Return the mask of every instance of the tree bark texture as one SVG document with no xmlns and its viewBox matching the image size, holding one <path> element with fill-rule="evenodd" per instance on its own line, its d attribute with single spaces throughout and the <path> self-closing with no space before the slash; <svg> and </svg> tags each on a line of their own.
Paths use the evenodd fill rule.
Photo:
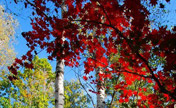
<svg viewBox="0 0 176 108">
<path fill-rule="evenodd" d="M 56 72 L 55 87 L 55 108 L 64 108 L 64 60 L 59 60 L 57 61 Z"/>
<path fill-rule="evenodd" d="M 97 89 L 97 93 L 98 91 L 97 96 L 97 108 L 105 108 L 105 89 L 103 84 L 105 83 L 102 81 L 100 81 L 98 80 Z M 103 73 L 102 68 L 100 67 L 96 69 L 97 79 L 100 79 L 99 78 L 99 72 L 100 74 Z"/>
<path fill-rule="evenodd" d="M 58 60 L 57 58 L 56 72 L 55 87 L 55 108 L 64 108 L 64 65 L 65 65 L 64 63 L 64 59 Z M 64 12 L 68 11 L 67 10 L 65 3 L 64 5 L 65 0 L 62 0 L 63 4 L 62 5 L 61 11 L 62 15 L 62 19 L 63 17 Z M 63 33 L 62 40 L 65 41 L 64 32 Z M 64 54 L 64 51 L 61 52 Z M 62 46 L 63 48 L 63 45 Z"/>
</svg>

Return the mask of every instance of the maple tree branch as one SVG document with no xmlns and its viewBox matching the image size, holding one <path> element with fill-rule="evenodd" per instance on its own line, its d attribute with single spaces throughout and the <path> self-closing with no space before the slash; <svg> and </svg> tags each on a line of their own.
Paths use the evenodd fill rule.
<svg viewBox="0 0 176 108">
<path fill-rule="evenodd" d="M 141 79 L 140 77 L 140 82 L 138 86 L 137 93 L 137 97 L 136 106 L 138 103 L 139 91 L 139 90 L 141 83 Z M 137 83 L 136 82 L 136 84 L 137 84 Z"/>
<path fill-rule="evenodd" d="M 150 66 L 149 65 L 148 61 L 143 57 L 140 55 L 138 51 L 135 51 L 138 57 L 142 60 L 143 60 L 144 64 L 145 63 L 151 74 L 152 75 L 151 78 L 154 79 L 154 80 L 158 85 L 161 91 L 162 92 L 168 94 L 170 95 L 168 96 L 172 96 L 170 97 L 176 100 L 176 97 L 173 92 L 172 94 L 170 91 L 166 90 L 166 88 L 162 85 L 158 79 L 158 77 L 157 79 L 153 72 Z M 125 37 L 123 35 L 118 29 L 114 27 L 117 33 L 119 33 L 119 35 L 123 37 L 127 42 L 132 51 L 134 51 L 135 47 L 134 49 L 132 44 L 129 44 L 128 39 Z"/>
<path fill-rule="evenodd" d="M 125 70 L 121 71 L 116 71 L 118 72 L 122 72 L 123 73 L 124 72 L 132 74 L 137 75 L 141 77 L 148 78 L 152 78 L 152 76 L 147 76 L 139 74 L 136 72 L 132 72 Z M 92 58 L 93 59 L 102 64 L 105 65 L 103 62 L 96 60 L 98 59 Z M 111 68 L 108 66 L 104 67 L 107 68 Z"/>
<path fill-rule="evenodd" d="M 116 93 L 116 91 L 114 91 L 112 95 L 112 98 L 110 103 L 110 107 L 111 107 L 114 99 L 114 97 Z"/>
<path fill-rule="evenodd" d="M 95 106 L 94 102 L 92 98 L 88 92 L 85 87 L 82 83 L 80 79 L 80 75 L 81 76 L 79 73 L 72 69 L 75 73 L 75 75 L 78 79 L 82 88 L 84 89 L 90 99 L 92 104 L 94 107 L 95 108 Z M 86 83 L 87 83 L 87 82 L 86 81 Z"/>
<path fill-rule="evenodd" d="M 160 82 L 158 79 L 159 78 L 156 78 L 152 70 L 149 65 L 147 60 L 140 55 L 139 52 L 137 52 L 135 51 L 137 55 L 140 59 L 144 61 L 144 62 L 147 66 L 147 67 L 149 70 L 152 76 L 151 75 L 152 80 L 153 78 L 154 80 L 158 85 L 161 91 L 162 92 L 168 94 L 169 94 L 170 97 L 176 100 L 176 95 L 175 97 L 174 93 L 172 93 L 165 88 Z M 134 51 L 135 48 L 131 47 L 134 45 L 129 44 L 128 40 L 130 39 L 127 39 L 127 38 L 123 36 L 122 32 L 117 29 L 117 28 L 110 24 L 103 23 L 91 20 L 72 20 L 74 21 L 78 21 L 82 22 L 80 21 L 92 23 L 99 24 L 109 27 L 113 28 L 116 32 L 118 34 L 119 34 L 120 37 L 124 38 L 127 42 L 132 51 Z M 145 75 L 144 77 L 146 77 Z M 143 78 L 143 75 L 142 76 Z"/>
<path fill-rule="evenodd" d="M 126 40 L 127 40 L 127 38 L 123 36 L 123 34 L 115 27 L 113 25 L 100 22 L 92 20 L 82 20 L 76 19 L 78 20 L 71 20 L 69 21 L 73 21 L 86 22 L 98 24 L 109 27 L 115 30 L 117 33 L 118 34 L 123 38 Z"/>
<path fill-rule="evenodd" d="M 74 20 L 69 20 L 72 21 L 85 22 L 93 23 L 102 25 L 110 27 L 114 27 L 112 25 L 100 22 L 92 20 L 83 20 L 78 19 Z"/>
<path fill-rule="evenodd" d="M 152 76 L 147 76 L 139 74 L 134 72 L 130 72 L 130 71 L 125 70 L 123 71 L 116 71 L 119 72 L 123 73 L 124 72 L 136 75 L 141 77 L 148 78 L 152 78 Z"/>
<path fill-rule="evenodd" d="M 176 100 L 176 97 L 173 92 L 172 94 L 170 91 L 166 90 L 166 88 L 162 85 L 158 79 L 159 78 L 156 78 L 152 70 L 149 65 L 147 60 L 140 55 L 138 51 L 137 53 L 135 50 L 136 53 L 139 57 L 140 58 L 142 59 L 147 66 L 147 67 L 149 70 L 152 76 L 151 78 L 155 80 L 155 81 L 158 85 L 161 91 L 162 92 L 168 94 L 170 95 L 168 96 L 172 96 L 170 97 Z M 116 30 L 117 33 L 126 40 L 128 44 L 132 51 L 134 51 L 134 49 L 136 48 L 131 47 L 134 45 L 130 45 L 127 38 L 123 36 L 123 35 L 118 29 L 111 25 L 108 26 L 112 27 L 115 31 Z"/>
<path fill-rule="evenodd" d="M 97 0 L 100 5 L 100 6 L 103 10 L 103 12 L 104 12 L 106 16 L 108 21 L 109 21 L 110 26 L 111 24 L 111 22 L 108 16 L 106 11 L 105 10 L 104 6 Z"/>
<path fill-rule="evenodd" d="M 116 95 L 116 91 L 114 91 L 112 97 L 110 104 L 110 108 L 111 107 L 114 99 L 115 93 Z M 120 76 L 120 73 L 119 73 L 115 84 L 117 84 L 118 80 Z"/>
<path fill-rule="evenodd" d="M 28 0 L 26 0 L 28 4 L 32 5 L 31 6 L 36 8 L 36 12 L 37 10 L 39 11 L 47 18 L 51 18 L 47 15 L 42 11 L 40 11 L 40 8 L 36 6 L 36 5 L 32 3 Z"/>
<path fill-rule="evenodd" d="M 92 98 L 82 83 L 78 74 L 78 79 L 80 83 L 80 84 L 87 94 L 91 101 L 94 107 L 95 108 L 95 105 Z"/>
<path fill-rule="evenodd" d="M 137 52 L 137 55 L 140 56 L 138 57 L 142 59 L 147 66 L 147 67 L 149 70 L 152 76 L 152 80 L 153 78 L 158 85 L 161 91 L 162 92 L 168 94 L 170 95 L 168 96 L 170 96 L 174 99 L 176 100 L 176 95 L 175 97 L 174 93 L 172 93 L 165 88 L 160 82 L 156 76 L 154 74 L 151 68 L 148 63 L 148 61 L 144 58 Z"/>
</svg>

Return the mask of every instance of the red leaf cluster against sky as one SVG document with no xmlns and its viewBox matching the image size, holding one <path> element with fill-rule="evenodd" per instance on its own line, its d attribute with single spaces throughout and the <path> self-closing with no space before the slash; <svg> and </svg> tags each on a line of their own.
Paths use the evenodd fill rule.
<svg viewBox="0 0 176 108">
<path fill-rule="evenodd" d="M 104 70 L 109 69 L 106 74 L 101 74 L 103 78 L 111 78 L 111 74 L 123 74 L 125 81 L 123 85 L 116 85 L 115 88 L 119 88 L 123 90 L 123 94 L 121 95 L 120 102 L 128 102 L 129 98 L 132 94 L 136 96 L 135 91 L 128 90 L 128 88 L 134 81 L 139 80 L 147 81 L 149 83 L 155 83 L 154 89 L 165 97 L 166 103 L 170 99 L 176 99 L 176 77 L 173 70 L 176 70 L 176 53 L 175 55 L 176 38 L 175 34 L 170 31 L 165 27 L 157 27 L 160 28 L 151 30 L 150 21 L 148 17 L 150 14 L 146 7 L 143 5 L 141 0 L 126 0 L 122 3 L 117 0 L 93 0 L 83 3 L 84 0 L 65 0 L 65 4 L 67 5 L 68 11 L 64 13 L 62 19 L 57 16 L 58 15 L 50 12 L 52 9 L 57 10 L 56 13 L 58 13 L 58 9 L 63 5 L 59 0 L 50 0 L 54 6 L 51 10 L 47 6 L 47 0 L 39 0 L 32 2 L 26 0 L 25 3 L 34 8 L 32 23 L 33 30 L 22 34 L 27 41 L 30 50 L 27 54 L 28 58 L 23 56 L 23 60 L 27 59 L 31 62 L 32 53 L 38 46 L 42 49 L 46 49 L 49 54 L 50 54 L 48 58 L 51 60 L 55 58 L 58 59 L 66 59 L 65 64 L 69 66 L 79 65 L 78 61 L 81 55 L 87 51 L 91 56 L 87 57 L 86 61 L 84 61 L 85 73 L 88 74 L 96 68 L 100 66 Z M 162 72 L 154 72 L 157 70 L 151 66 L 149 60 L 151 57 L 151 52 L 160 57 L 165 57 L 166 64 Z M 140 103 L 147 100 L 149 104 L 153 105 L 155 107 L 159 107 L 155 103 L 159 95 L 155 94 L 146 95 L 140 93 L 141 99 L 138 104 L 142 107 Z M 120 54 L 117 62 L 111 62 L 110 55 Z M 156 0 L 151 0 L 149 4 L 154 7 L 159 2 Z M 22 65 L 25 63 L 16 58 L 16 62 Z M 88 80 L 87 76 L 83 76 L 84 80 Z M 94 31 L 93 35 L 88 32 Z M 64 35 L 65 41 L 61 40 Z M 153 100 L 149 98 L 153 96 Z M 158 105 L 161 101 L 157 101 Z M 165 1 L 169 3 L 169 0 Z M 30 64 L 28 67 L 32 67 Z M 144 92 L 145 88 L 143 88 Z"/>
</svg>

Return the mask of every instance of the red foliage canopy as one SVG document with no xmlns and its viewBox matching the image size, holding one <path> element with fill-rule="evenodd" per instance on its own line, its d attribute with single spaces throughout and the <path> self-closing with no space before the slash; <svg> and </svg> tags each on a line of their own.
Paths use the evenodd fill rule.
<svg viewBox="0 0 176 108">
<path fill-rule="evenodd" d="M 176 66 L 176 35 L 170 31 L 163 27 L 161 27 L 157 30 L 151 30 L 150 25 L 150 19 L 147 18 L 150 14 L 146 8 L 141 2 L 141 0 L 124 0 L 124 2 L 120 2 L 117 0 L 92 0 L 88 1 L 82 0 L 64 0 L 68 10 L 64 14 L 62 19 L 58 17 L 59 9 L 63 6 L 61 0 L 35 0 L 32 2 L 25 0 L 25 4 L 32 6 L 34 10 L 33 14 L 35 18 L 32 19 L 32 23 L 33 31 L 28 32 L 23 34 L 24 38 L 26 39 L 31 50 L 27 54 L 27 56 L 23 56 L 22 60 L 28 59 L 30 62 L 31 60 L 32 53 L 38 45 L 41 49 L 46 49 L 49 54 L 48 58 L 52 60 L 53 58 L 60 59 L 62 58 L 66 60 L 66 65 L 73 66 L 74 64 L 78 65 L 77 60 L 81 58 L 78 56 L 86 50 L 94 54 L 94 58 L 90 57 L 85 62 L 85 72 L 87 75 L 91 71 L 98 67 L 107 68 L 111 68 L 108 75 L 101 75 L 105 78 L 111 78 L 109 74 L 115 73 L 119 73 L 124 74 L 126 81 L 124 85 L 116 85 L 116 88 L 120 88 L 125 91 L 123 95 L 128 94 L 127 98 L 119 100 L 127 102 L 129 97 L 133 94 L 135 95 L 135 91 L 131 92 L 127 91 L 126 87 L 130 84 L 137 79 L 141 79 L 148 81 L 148 83 L 156 83 L 155 90 L 162 94 L 167 98 L 166 101 L 170 99 L 176 100 L 176 72 L 175 74 Z M 155 72 L 157 68 L 153 68 L 150 64 L 149 60 L 151 57 L 151 52 L 155 55 L 161 57 L 165 57 L 166 64 L 164 67 L 163 71 Z M 120 54 L 120 58 L 117 63 L 110 63 L 108 57 L 116 53 Z M 152 94 L 147 97 L 140 93 L 141 99 L 145 100 L 149 99 L 149 104 L 155 105 L 150 97 L 154 97 L 158 98 L 156 94 Z M 152 5 L 156 5 L 158 0 L 151 0 L 150 3 Z M 47 7 L 47 3 L 52 3 L 54 7 L 51 9 Z M 90 31 L 94 29 L 95 35 L 88 35 Z M 21 60 L 17 59 L 16 62 L 22 64 L 24 63 Z M 66 39 L 64 42 L 62 39 L 63 35 Z M 84 79 L 87 80 L 87 77 L 84 76 Z M 143 102 L 139 100 L 139 107 L 141 102 Z M 168 2 L 170 0 L 165 0 Z M 28 64 L 30 68 L 31 65 Z"/>
</svg>

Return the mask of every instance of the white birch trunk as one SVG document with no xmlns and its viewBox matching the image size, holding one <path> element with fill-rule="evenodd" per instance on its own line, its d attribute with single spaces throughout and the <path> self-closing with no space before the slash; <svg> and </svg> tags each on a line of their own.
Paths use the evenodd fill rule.
<svg viewBox="0 0 176 108">
<path fill-rule="evenodd" d="M 101 81 L 98 81 L 97 88 L 97 93 L 98 91 L 97 98 L 97 108 L 105 108 L 105 89 L 103 84 L 105 83 Z M 102 68 L 100 67 L 96 69 L 97 79 L 99 79 L 99 73 L 103 73 Z M 98 88 L 98 86 L 99 86 L 99 87 Z"/>
<path fill-rule="evenodd" d="M 64 61 L 64 59 L 60 59 L 62 60 L 57 60 L 56 71 L 55 87 L 55 108 L 64 108 L 64 64 L 65 66 Z M 64 5 L 65 0 L 62 0 L 63 3 L 62 6 L 61 10 L 62 14 L 62 18 L 65 11 L 66 13 L 67 11 L 67 9 L 65 3 Z M 63 33 L 62 40 L 65 41 L 64 32 Z M 64 50 L 62 53 L 64 54 Z"/>
<path fill-rule="evenodd" d="M 64 60 L 62 59 L 63 60 L 59 60 L 57 61 L 56 72 L 55 87 L 55 108 L 64 108 Z"/>
<path fill-rule="evenodd" d="M 97 95 L 97 104 L 96 108 L 105 108 L 105 93 L 104 82 L 100 81 L 99 80 L 99 73 L 103 73 L 102 69 L 103 68 L 99 67 L 95 69 L 96 73 L 96 77 L 98 80 L 97 86 L 97 90 L 98 94 Z M 96 36 L 96 32 L 94 32 L 98 29 L 94 27 L 93 30 L 93 36 L 95 37 Z"/>
</svg>

